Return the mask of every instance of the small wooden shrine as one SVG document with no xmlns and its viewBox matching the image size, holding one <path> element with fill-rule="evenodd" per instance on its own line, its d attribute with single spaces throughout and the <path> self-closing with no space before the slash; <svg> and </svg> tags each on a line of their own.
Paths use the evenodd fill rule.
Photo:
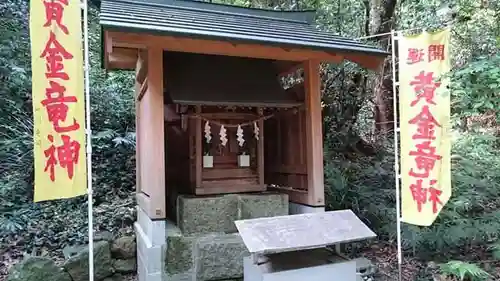
<svg viewBox="0 0 500 281">
<path fill-rule="evenodd" d="M 252 9 L 194 1 L 170 0 L 102 0 L 100 22 L 103 32 L 103 59 L 105 69 L 132 69 L 136 72 L 137 188 L 138 205 L 153 219 L 166 218 L 168 195 L 183 193 L 198 195 L 264 191 L 272 188 L 288 194 L 291 201 L 309 206 L 324 206 L 322 117 L 320 63 L 340 63 L 346 59 L 369 69 L 376 69 L 386 56 L 385 52 L 359 42 L 320 31 L 313 24 L 314 12 L 289 12 Z M 292 87 L 282 81 L 291 73 L 301 73 Z"/>
<path fill-rule="evenodd" d="M 301 213 L 323 212 L 325 207 L 320 63 L 338 64 L 348 60 L 368 69 L 377 69 L 387 54 L 379 49 L 316 29 L 313 11 L 277 11 L 246 8 L 196 1 L 172 0 L 101 0 L 100 19 L 103 42 L 103 67 L 108 70 L 133 70 L 135 74 L 137 220 L 134 226 L 137 239 L 137 269 L 139 281 L 226 280 L 243 277 L 243 256 L 247 254 L 233 227 L 235 220 Z M 218 196 L 236 192 L 238 196 Z M 346 272 L 356 271 L 350 267 Z"/>
</svg>

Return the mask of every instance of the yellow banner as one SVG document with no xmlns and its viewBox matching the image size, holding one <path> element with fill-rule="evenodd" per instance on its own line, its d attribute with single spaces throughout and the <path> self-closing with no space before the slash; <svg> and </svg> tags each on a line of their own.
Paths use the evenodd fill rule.
<svg viewBox="0 0 500 281">
<path fill-rule="evenodd" d="M 35 177 L 34 202 L 74 197 L 86 194 L 85 116 L 85 103 L 83 89 L 83 63 L 81 25 L 81 12 L 79 0 L 31 0 L 30 7 L 30 27 L 32 66 L 32 93 L 34 128 L 34 159 Z"/>
<path fill-rule="evenodd" d="M 450 42 L 450 29 L 434 33 L 424 33 L 416 36 L 400 37 L 399 42 L 399 100 L 400 120 L 401 170 L 402 221 L 411 224 L 423 226 L 431 225 L 451 196 L 450 153 L 450 96 L 447 90 L 448 80 L 440 77 L 450 70 L 449 46 Z"/>
</svg>

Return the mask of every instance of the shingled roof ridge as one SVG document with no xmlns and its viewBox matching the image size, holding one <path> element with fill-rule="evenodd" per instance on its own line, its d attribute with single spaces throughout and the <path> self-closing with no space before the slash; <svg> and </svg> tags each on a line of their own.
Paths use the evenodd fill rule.
<svg viewBox="0 0 500 281">
<path fill-rule="evenodd" d="M 274 10 L 248 7 L 244 7 L 218 3 L 212 3 L 195 0 L 107 0 L 107 1 L 146 5 L 155 7 L 162 7 L 204 12 L 230 15 L 267 20 L 276 20 L 284 22 L 290 22 L 306 24 L 313 24 L 316 16 L 316 11 L 314 10 L 290 11 L 292 10 Z"/>
</svg>

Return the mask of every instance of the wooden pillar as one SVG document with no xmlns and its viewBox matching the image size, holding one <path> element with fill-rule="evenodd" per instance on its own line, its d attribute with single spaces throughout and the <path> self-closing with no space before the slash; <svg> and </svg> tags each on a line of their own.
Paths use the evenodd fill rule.
<svg viewBox="0 0 500 281">
<path fill-rule="evenodd" d="M 139 189 L 138 187 L 137 200 L 138 204 L 148 215 L 151 219 L 162 219 L 166 217 L 166 195 L 165 174 L 164 119 L 163 82 L 163 50 L 160 48 L 149 48 L 147 51 L 147 76 L 144 81 L 147 85 L 147 89 L 138 102 L 138 119 L 137 139 L 139 140 L 137 150 L 140 155 L 140 160 L 137 173 Z"/>
<path fill-rule="evenodd" d="M 305 126 L 306 134 L 306 150 L 308 201 L 309 205 L 316 206 L 324 206 L 324 183 L 323 150 L 322 123 L 321 100 L 321 91 L 320 68 L 319 61 L 315 61 L 309 60 L 304 63 L 304 82 L 305 92 L 306 122 Z"/>
<path fill-rule="evenodd" d="M 201 188 L 202 184 L 202 176 L 203 162 L 202 164 L 203 158 L 202 160 L 203 154 L 203 149 L 202 145 L 203 143 L 202 130 L 201 132 L 202 125 L 202 121 L 200 118 L 196 118 L 194 122 L 195 124 L 196 131 L 195 132 L 195 139 L 196 143 L 195 148 L 195 159 L 196 183 L 196 188 Z M 196 106 L 195 110 L 196 114 L 201 114 L 202 112 L 201 106 Z"/>
<path fill-rule="evenodd" d="M 136 138 L 136 192 L 137 194 L 141 193 L 140 184 L 140 149 L 141 145 L 140 144 L 140 134 L 141 136 L 140 130 L 141 126 L 140 125 L 140 100 L 139 96 L 141 95 L 140 90 L 141 92 L 142 82 L 144 82 L 139 80 L 141 69 L 143 65 L 139 53 L 136 66 L 135 87 L 135 99 L 134 97 L 135 105 L 135 116 Z"/>
<path fill-rule="evenodd" d="M 257 161 L 258 169 L 259 185 L 260 185 L 264 186 L 265 182 L 264 175 L 264 121 L 260 120 L 257 125 L 259 129 L 259 139 L 257 142 Z M 263 115 L 263 108 L 258 108 L 258 113 L 260 119 Z"/>
</svg>

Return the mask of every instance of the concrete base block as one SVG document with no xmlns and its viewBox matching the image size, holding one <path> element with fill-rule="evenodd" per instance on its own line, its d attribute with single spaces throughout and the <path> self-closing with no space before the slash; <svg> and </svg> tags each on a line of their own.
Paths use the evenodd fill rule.
<svg viewBox="0 0 500 281">
<path fill-rule="evenodd" d="M 137 221 L 134 225 L 136 234 L 137 248 L 137 263 L 138 281 L 158 281 L 162 280 L 163 258 L 163 247 L 166 243 L 166 221 L 154 221 L 150 219 L 142 209 L 138 206 L 137 215 Z"/>
<path fill-rule="evenodd" d="M 147 263 L 144 262 L 143 257 L 142 257 L 138 255 L 137 260 L 137 280 L 140 281 L 162 281 L 163 279 L 161 270 L 160 272 L 148 272 L 147 267 Z"/>
<path fill-rule="evenodd" d="M 154 246 L 163 245 L 165 244 L 166 226 L 166 220 L 151 220 L 145 212 L 137 205 L 137 223 L 147 239 L 150 245 Z"/>
<path fill-rule="evenodd" d="M 325 212 L 325 207 L 323 206 L 319 207 L 315 207 L 291 202 L 289 204 L 289 211 L 290 215 L 300 214 L 311 213 L 321 212 Z"/>
<path fill-rule="evenodd" d="M 327 280 L 332 281 L 356 281 L 356 267 L 355 263 L 333 255 L 321 249 L 310 250 L 295 252 L 281 253 L 272 255 L 268 255 L 256 265 L 251 257 L 244 258 L 244 281 L 305 281 L 323 281 Z"/>
</svg>

